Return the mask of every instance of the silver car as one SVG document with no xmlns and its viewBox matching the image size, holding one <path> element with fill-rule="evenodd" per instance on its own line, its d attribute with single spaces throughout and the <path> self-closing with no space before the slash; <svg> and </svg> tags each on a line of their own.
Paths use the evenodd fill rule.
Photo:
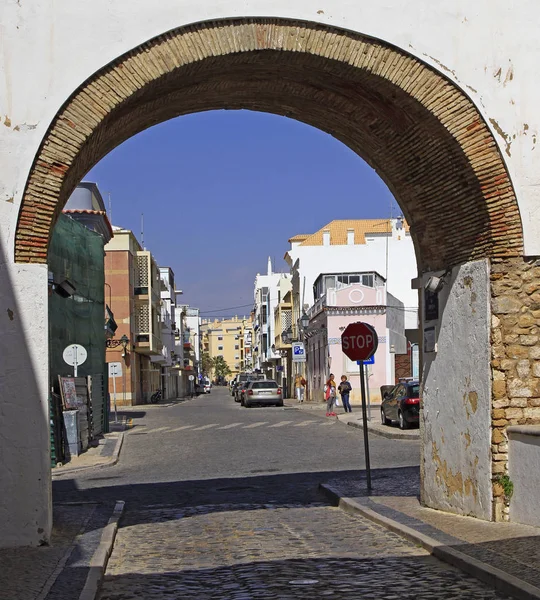
<svg viewBox="0 0 540 600">
<path fill-rule="evenodd" d="M 267 405 L 283 406 L 282 390 L 274 380 L 252 380 L 248 382 L 245 393 L 244 393 L 241 401 L 242 405 L 249 408 L 256 404 Z"/>
</svg>

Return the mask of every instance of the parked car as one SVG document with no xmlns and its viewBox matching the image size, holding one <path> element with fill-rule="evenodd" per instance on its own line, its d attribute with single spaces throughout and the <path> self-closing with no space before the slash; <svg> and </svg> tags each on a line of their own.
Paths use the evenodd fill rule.
<svg viewBox="0 0 540 600">
<path fill-rule="evenodd" d="M 205 378 L 202 382 L 203 387 L 203 391 L 205 394 L 209 394 L 210 393 L 212 388 L 212 384 L 209 378 Z"/>
<path fill-rule="evenodd" d="M 249 377 L 249 373 L 241 373 L 236 376 L 234 381 L 231 387 L 231 395 L 234 396 L 236 402 L 240 402 L 238 395 L 238 388 L 243 384 L 247 383 Z"/>
<path fill-rule="evenodd" d="M 389 392 L 384 395 L 381 405 L 381 420 L 383 424 L 390 425 L 392 421 L 398 421 L 401 429 L 408 429 L 413 424 L 419 424 L 419 405 L 420 405 L 419 392 L 420 382 L 412 380 L 399 383 Z"/>
<path fill-rule="evenodd" d="M 255 380 L 260 380 L 265 378 L 264 375 L 256 373 L 250 373 L 246 374 L 240 374 L 239 379 L 234 389 L 235 402 L 241 402 L 245 395 L 247 385 L 250 381 Z"/>
<path fill-rule="evenodd" d="M 283 406 L 282 390 L 274 380 L 257 379 L 255 380 L 250 380 L 247 385 L 241 402 L 242 406 L 251 407 L 256 404 Z"/>
</svg>

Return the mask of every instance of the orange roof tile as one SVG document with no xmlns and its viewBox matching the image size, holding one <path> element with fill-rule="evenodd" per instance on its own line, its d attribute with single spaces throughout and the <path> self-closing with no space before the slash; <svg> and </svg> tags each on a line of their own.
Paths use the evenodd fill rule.
<svg viewBox="0 0 540 600">
<path fill-rule="evenodd" d="M 355 236 L 355 244 L 364 244 L 366 235 L 372 233 L 383 233 L 391 231 L 391 224 L 390 219 L 364 219 L 362 220 L 334 220 L 329 223 L 316 232 L 308 236 L 296 236 L 290 240 L 301 241 L 301 246 L 312 246 L 323 245 L 323 231 L 330 231 L 330 245 L 347 245 L 347 232 L 353 229 Z M 409 226 L 404 220 L 404 230 L 409 232 Z M 300 240 L 296 240 L 297 237 L 305 238 Z"/>
<path fill-rule="evenodd" d="M 288 241 L 289 243 L 298 242 L 302 242 L 308 238 L 309 236 L 310 238 L 310 234 L 297 234 L 289 239 Z"/>
</svg>

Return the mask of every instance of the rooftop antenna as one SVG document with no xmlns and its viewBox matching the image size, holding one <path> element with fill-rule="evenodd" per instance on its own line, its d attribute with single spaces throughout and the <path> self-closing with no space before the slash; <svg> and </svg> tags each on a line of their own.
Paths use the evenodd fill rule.
<svg viewBox="0 0 540 600">
<path fill-rule="evenodd" d="M 146 249 L 144 245 L 144 213 L 141 213 L 141 244 L 143 248 L 143 250 L 147 250 Z"/>
</svg>

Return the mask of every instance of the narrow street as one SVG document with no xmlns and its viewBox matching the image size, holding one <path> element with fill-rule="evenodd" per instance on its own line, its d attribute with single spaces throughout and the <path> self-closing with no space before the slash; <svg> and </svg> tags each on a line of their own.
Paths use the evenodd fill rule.
<svg viewBox="0 0 540 600">
<path fill-rule="evenodd" d="M 98 501 L 104 503 L 123 500 L 127 503 L 101 594 L 101 600 L 177 598 L 203 599 L 308 598 L 502 598 L 489 588 L 370 521 L 346 513 L 329 505 L 317 489 L 321 481 L 362 477 L 363 447 L 361 431 L 325 418 L 321 412 L 274 408 L 244 409 L 235 403 L 225 388 L 214 388 L 211 394 L 171 406 L 144 406 L 127 412 L 135 425 L 126 435 L 119 464 L 109 469 L 89 472 L 75 479 L 64 478 L 54 482 L 56 501 Z M 375 493 L 392 494 L 391 485 L 398 485 L 400 494 L 417 486 L 419 447 L 417 442 L 392 440 L 371 436 L 371 450 Z"/>
</svg>

